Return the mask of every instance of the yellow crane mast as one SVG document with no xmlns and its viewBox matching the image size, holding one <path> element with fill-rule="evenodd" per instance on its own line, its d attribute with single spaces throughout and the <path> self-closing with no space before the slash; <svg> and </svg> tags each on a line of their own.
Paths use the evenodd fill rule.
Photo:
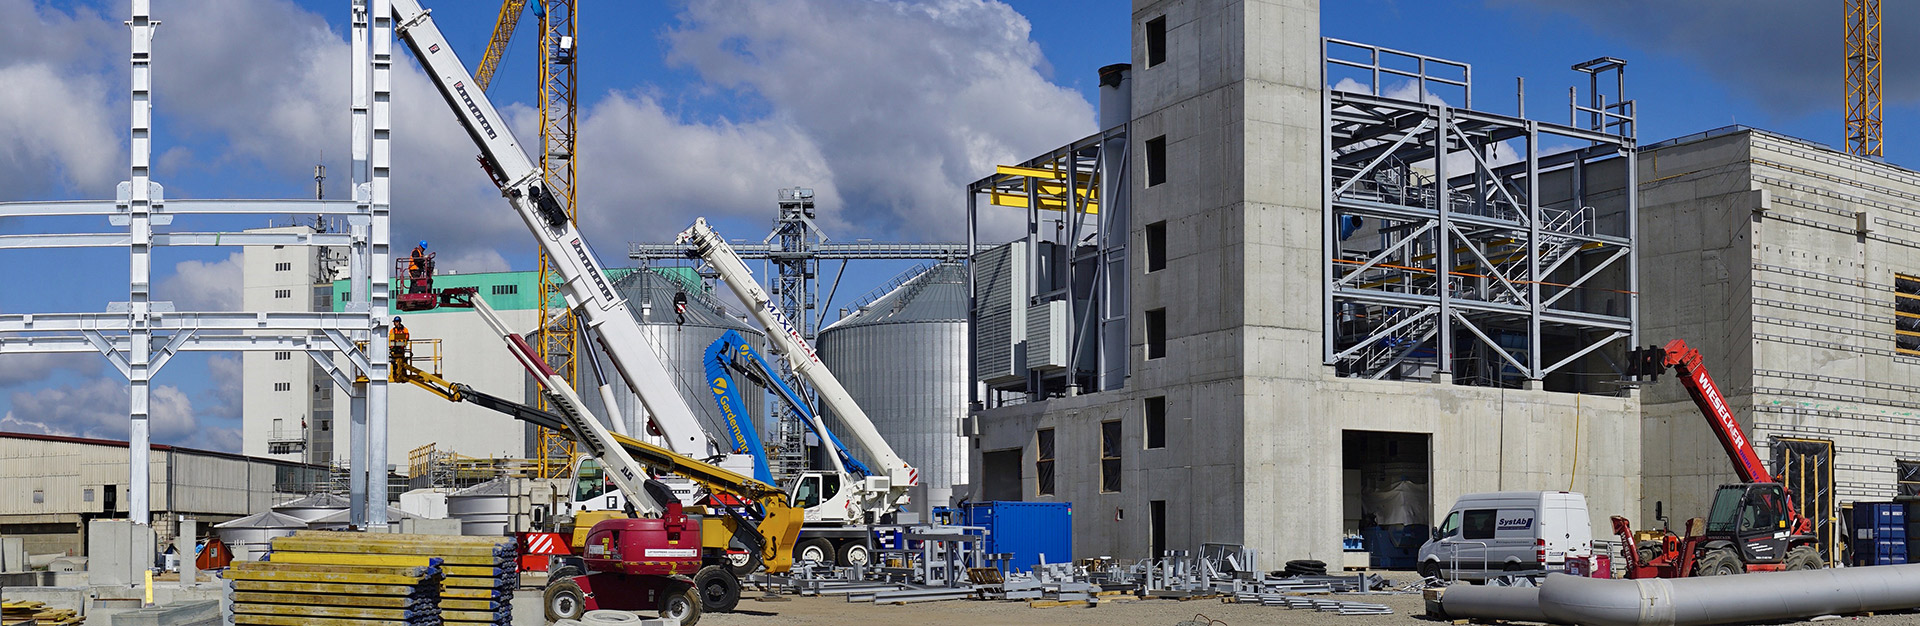
<svg viewBox="0 0 1920 626">
<path fill-rule="evenodd" d="M 1881 0 L 1845 0 L 1846 19 L 1844 28 L 1846 53 L 1845 84 L 1846 143 L 1848 152 L 1860 156 L 1882 156 L 1882 55 Z"/>
<path fill-rule="evenodd" d="M 572 222 L 577 225 L 576 201 L 577 41 L 577 18 L 575 0 L 543 0 L 540 63 L 540 108 L 541 140 L 540 165 L 545 174 L 547 188 Z M 556 271 L 550 258 L 542 248 L 539 275 L 540 357 L 574 387 L 579 388 L 579 324 L 552 281 Z M 558 431 L 540 429 L 538 454 L 544 471 L 563 472 L 571 468 L 575 453 L 574 440 Z M 616 407 L 607 407 L 610 419 L 619 420 Z M 548 408 L 543 397 L 541 408 Z"/>
</svg>

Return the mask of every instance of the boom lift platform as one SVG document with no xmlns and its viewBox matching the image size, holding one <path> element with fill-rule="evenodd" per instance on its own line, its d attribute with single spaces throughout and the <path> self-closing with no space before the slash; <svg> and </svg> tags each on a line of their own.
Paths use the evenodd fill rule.
<svg viewBox="0 0 1920 626">
<path fill-rule="evenodd" d="M 680 612 L 683 625 L 698 619 L 698 610 L 730 612 L 739 600 L 740 578 L 765 564 L 770 572 L 787 572 L 803 513 L 789 506 L 785 492 L 713 464 L 687 458 L 668 449 L 606 431 L 563 380 L 539 359 L 533 349 L 507 327 L 481 298 L 473 297 L 467 301 L 507 343 L 512 354 L 540 384 L 558 414 L 488 394 L 424 370 L 401 358 L 392 363 L 391 382 L 414 384 L 451 401 L 472 403 L 545 428 L 568 433 L 594 458 L 607 467 L 606 476 L 622 494 L 627 518 L 639 515 L 654 519 L 638 520 L 604 516 L 575 518 L 575 545 L 586 558 L 565 559 L 551 570 L 546 609 L 551 619 L 572 618 L 596 608 L 647 609 L 658 603 L 662 613 Z M 686 477 L 715 494 L 726 494 L 758 506 L 754 521 L 730 505 L 707 506 L 707 516 L 689 517 L 667 487 L 646 477 L 645 469 Z M 643 553 L 608 551 L 613 530 L 660 519 L 683 540 L 669 548 L 639 546 Z M 689 618 L 673 598 L 684 582 L 700 605 Z M 748 560 L 729 558 L 729 539 L 744 545 Z M 674 564 L 665 573 L 672 582 L 656 581 L 655 562 Z M 599 519 L 585 530 L 579 526 L 589 519 Z"/>
<path fill-rule="evenodd" d="M 1629 382 L 1654 382 L 1664 369 L 1672 368 L 1710 425 L 1742 482 L 1718 487 L 1707 519 L 1689 519 L 1684 537 L 1663 530 L 1635 532 L 1626 517 L 1611 517 L 1613 530 L 1621 539 L 1628 578 L 1670 578 L 1766 571 L 1816 569 L 1824 567 L 1810 521 L 1792 505 L 1791 495 L 1764 467 L 1728 403 L 1704 366 L 1702 354 L 1678 339 L 1664 346 L 1628 352 Z"/>
</svg>

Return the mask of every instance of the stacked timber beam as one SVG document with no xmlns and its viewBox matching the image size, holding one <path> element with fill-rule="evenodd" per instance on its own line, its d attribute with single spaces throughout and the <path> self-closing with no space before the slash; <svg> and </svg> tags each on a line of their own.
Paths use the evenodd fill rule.
<svg viewBox="0 0 1920 626">
<path fill-rule="evenodd" d="M 44 626 L 81 624 L 85 620 L 72 609 L 48 609 L 44 602 L 32 601 L 28 602 L 0 601 L 0 624 L 11 626 L 18 624 L 31 624 Z"/>
<path fill-rule="evenodd" d="M 438 576 L 432 583 L 436 622 L 453 625 L 510 624 L 512 592 L 518 584 L 517 550 L 511 537 L 470 537 L 437 535 L 371 534 L 318 531 L 302 531 L 290 537 L 274 538 L 267 565 L 286 567 L 409 567 L 428 566 L 436 568 Z M 236 615 L 241 599 L 236 592 Z M 382 607 L 391 610 L 405 610 L 398 607 Z M 384 600 L 393 604 L 402 604 L 395 600 Z"/>
<path fill-rule="evenodd" d="M 404 558 L 407 563 L 362 564 L 379 561 L 368 559 L 342 559 L 330 564 L 235 561 L 221 576 L 233 581 L 233 623 L 237 625 L 288 626 L 347 626 L 361 624 L 397 624 L 436 626 L 441 623 L 439 601 L 441 569 L 438 560 L 421 557 Z"/>
</svg>

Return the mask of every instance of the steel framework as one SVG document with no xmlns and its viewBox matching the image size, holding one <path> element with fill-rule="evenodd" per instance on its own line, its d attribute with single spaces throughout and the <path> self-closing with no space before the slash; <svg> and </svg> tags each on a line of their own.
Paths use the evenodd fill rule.
<svg viewBox="0 0 1920 626">
<path fill-rule="evenodd" d="M 351 38 L 353 200 L 166 200 L 162 185 L 151 180 L 153 21 L 148 0 L 131 1 L 130 179 L 118 184 L 114 201 L 0 202 L 0 217 L 101 216 L 121 232 L 0 235 L 0 249 L 126 247 L 129 257 L 128 301 L 108 303 L 105 312 L 0 314 L 0 353 L 100 353 L 130 382 L 128 516 L 137 523 L 150 524 L 149 431 L 150 381 L 177 353 L 193 351 L 301 351 L 352 397 L 352 524 L 362 527 L 386 525 L 386 491 L 368 491 L 369 478 L 386 483 L 387 337 L 389 218 L 389 76 L 393 27 L 386 0 L 353 0 Z M 151 300 L 152 252 L 157 246 L 244 246 L 248 245 L 341 246 L 348 248 L 351 297 L 344 312 L 180 312 L 170 302 Z M 345 218 L 349 232 L 271 233 L 164 232 L 176 215 L 279 215 L 294 213 Z M 345 355 L 347 368 L 335 365 L 335 355 Z"/>
<path fill-rule="evenodd" d="M 1322 48 L 1329 85 L 1338 76 L 1361 77 L 1361 87 L 1325 90 L 1324 237 L 1324 359 L 1341 376 L 1383 379 L 1425 379 L 1471 385 L 1540 388 L 1551 374 L 1603 369 L 1608 358 L 1637 339 L 1633 101 L 1624 99 L 1624 63 L 1604 57 L 1572 68 L 1589 76 L 1590 99 L 1582 104 L 1570 89 L 1569 124 L 1562 125 L 1448 106 L 1427 89 L 1428 84 L 1449 84 L 1471 93 L 1469 65 L 1340 40 L 1326 39 Z M 1599 381 L 1565 375 L 1550 386 L 1585 392 Z M 1387 97 L 1400 80 L 1419 85 L 1417 101 Z"/>
<path fill-rule="evenodd" d="M 549 190 L 571 221 L 577 225 L 576 181 L 577 97 L 576 37 L 578 21 L 574 0 L 543 0 L 540 69 L 541 166 Z M 578 355 L 581 327 L 559 292 L 553 262 L 543 247 L 540 254 L 539 270 L 540 352 L 543 360 L 577 389 L 580 384 Z M 573 438 L 551 429 L 539 428 L 537 455 L 544 477 L 556 477 L 570 471 L 576 450 Z M 549 409 L 547 398 L 541 397 L 539 408 Z"/>
<path fill-rule="evenodd" d="M 1883 143 L 1881 93 L 1882 74 L 1881 57 L 1882 47 L 1881 0 L 1845 0 L 1846 17 L 1844 27 L 1846 53 L 1845 86 L 1846 141 L 1848 152 L 1860 156 L 1881 156 Z"/>
<path fill-rule="evenodd" d="M 779 212 L 772 230 L 760 244 L 732 243 L 733 251 L 743 259 L 766 262 L 767 289 L 785 316 L 799 325 L 803 338 L 813 342 L 848 262 L 858 260 L 962 259 L 967 253 L 966 243 L 828 243 L 828 236 L 812 221 L 816 214 L 813 190 L 799 187 L 780 189 L 777 200 Z M 775 452 L 769 455 L 770 471 L 782 482 L 807 469 L 804 445 L 805 429 L 799 418 L 784 402 L 776 402 L 778 421 L 773 437 L 778 441 Z M 675 243 L 634 243 L 630 243 L 629 257 L 644 265 L 661 260 L 686 258 L 686 247 Z M 829 288 L 825 305 L 818 301 L 821 260 L 838 260 L 842 262 Z M 786 383 L 811 401 L 814 396 L 810 387 L 780 363 Z"/>
</svg>

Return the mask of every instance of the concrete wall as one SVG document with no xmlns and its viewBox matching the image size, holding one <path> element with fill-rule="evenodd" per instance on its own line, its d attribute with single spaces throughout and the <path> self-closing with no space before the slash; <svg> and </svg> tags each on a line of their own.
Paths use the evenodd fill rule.
<svg viewBox="0 0 1920 626">
<path fill-rule="evenodd" d="M 1920 200 L 1920 173 L 1847 155 L 1819 145 L 1761 131 L 1733 128 L 1663 144 L 1642 153 L 1643 207 L 1644 341 L 1683 338 L 1703 351 L 1708 366 L 1740 416 L 1764 461 L 1771 461 L 1770 438 L 1789 437 L 1833 441 L 1839 502 L 1890 499 L 1896 493 L 1895 461 L 1920 459 L 1919 359 L 1894 351 L 1894 274 L 1920 274 Z M 1678 385 L 1665 381 L 1645 391 L 1646 489 L 1641 515 L 1651 515 L 1651 502 L 1662 499 L 1675 519 L 1705 514 L 1713 485 L 1736 480 L 1725 455 L 1699 451 L 1720 449 L 1706 424 Z M 1867 233 L 1857 231 L 1859 212 L 1869 221 Z"/>
<path fill-rule="evenodd" d="M 1596 529 L 1640 500 L 1638 398 L 1340 379 L 1322 362 L 1321 276 L 1323 196 L 1319 16 L 1316 2 L 1166 0 L 1134 3 L 1133 39 L 1142 41 L 1147 20 L 1167 19 L 1167 62 L 1147 68 L 1144 49 L 1136 44 L 1133 61 L 1133 237 L 1139 250 L 1146 225 L 1166 221 L 1168 267 L 1148 274 L 1136 263 L 1131 278 L 1133 374 L 1125 390 L 1004 407 L 980 413 L 972 470 L 976 490 L 1009 468 L 984 466 L 986 453 L 1020 450 L 1019 481 L 1023 498 L 1074 502 L 1076 556 L 1148 557 L 1150 502 L 1166 500 L 1168 549 L 1195 549 L 1203 542 L 1245 543 L 1274 562 L 1304 557 L 1338 563 L 1343 533 L 1343 430 L 1430 434 L 1429 499 L 1437 517 L 1462 493 L 1498 490 L 1577 490 L 1587 493 Z M 1100 424 L 1111 419 L 1123 423 L 1123 489 L 1113 494 L 1100 490 Z M 1035 429 L 1055 428 L 1057 492 L 1051 497 L 1035 494 Z M 1159 395 L 1168 400 L 1166 448 L 1145 450 L 1141 401 Z M 1144 312 L 1166 309 L 1167 355 L 1145 360 Z M 1147 188 L 1145 142 L 1164 135 L 1167 145 L 1167 182 Z"/>
</svg>

